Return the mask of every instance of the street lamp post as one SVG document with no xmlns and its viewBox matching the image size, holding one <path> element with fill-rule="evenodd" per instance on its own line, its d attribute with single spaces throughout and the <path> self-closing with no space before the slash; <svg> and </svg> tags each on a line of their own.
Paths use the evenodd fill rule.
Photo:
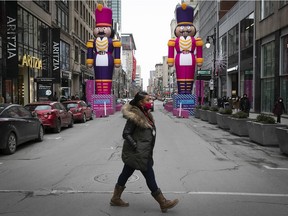
<svg viewBox="0 0 288 216">
<path fill-rule="evenodd" d="M 216 75 L 216 70 L 215 66 L 216 60 L 216 28 L 214 28 L 214 33 L 212 35 L 208 35 L 206 39 L 206 48 L 210 48 L 210 39 L 212 39 L 213 47 L 213 71 L 212 75 L 213 85 L 213 98 L 216 98 L 217 96 L 217 88 L 216 83 L 217 85 L 216 80 L 217 82 Z"/>
</svg>

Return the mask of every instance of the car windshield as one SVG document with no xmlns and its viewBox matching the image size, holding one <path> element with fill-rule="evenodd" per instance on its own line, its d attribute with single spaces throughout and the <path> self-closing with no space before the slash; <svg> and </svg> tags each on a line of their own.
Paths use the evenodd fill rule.
<svg viewBox="0 0 288 216">
<path fill-rule="evenodd" d="M 29 105 L 25 106 L 28 110 L 32 111 L 39 110 L 37 111 L 42 110 L 50 110 L 53 108 L 49 105 Z"/>
<path fill-rule="evenodd" d="M 73 108 L 77 108 L 78 104 L 76 103 L 67 103 L 69 104 L 64 104 L 67 109 Z"/>
</svg>

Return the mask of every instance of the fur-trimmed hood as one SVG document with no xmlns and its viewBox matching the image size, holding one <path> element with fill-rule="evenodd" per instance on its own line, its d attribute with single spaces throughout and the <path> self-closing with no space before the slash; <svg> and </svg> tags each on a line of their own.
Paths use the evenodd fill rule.
<svg viewBox="0 0 288 216">
<path fill-rule="evenodd" d="M 152 128 L 152 127 L 151 123 L 150 125 L 147 118 L 141 110 L 137 106 L 133 106 L 129 104 L 125 104 L 122 108 L 123 117 L 127 119 L 131 120 L 138 126 L 144 128 Z M 154 123 L 154 121 L 153 116 L 148 111 L 149 118 L 153 120 Z"/>
</svg>

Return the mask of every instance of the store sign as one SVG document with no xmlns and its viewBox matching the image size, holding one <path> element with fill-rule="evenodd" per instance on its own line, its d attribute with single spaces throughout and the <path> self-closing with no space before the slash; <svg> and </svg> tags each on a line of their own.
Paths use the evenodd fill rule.
<svg viewBox="0 0 288 216">
<path fill-rule="evenodd" d="M 42 61 L 42 76 L 45 77 L 52 77 L 52 73 L 51 75 L 49 68 L 49 52 L 48 35 L 48 28 L 41 27 L 41 43 Z"/>
<path fill-rule="evenodd" d="M 52 31 L 52 77 L 55 78 L 55 83 L 60 83 L 60 28 L 53 28 Z"/>
<path fill-rule="evenodd" d="M 51 100 L 51 99 L 53 95 L 53 84 L 51 83 L 37 83 L 37 100 L 40 101 L 46 101 Z"/>
<path fill-rule="evenodd" d="M 25 66 L 36 69 L 42 69 L 42 60 L 36 57 L 28 55 L 25 54 L 22 59 L 22 64 L 20 65 Z"/>
<path fill-rule="evenodd" d="M 5 38 L 6 44 L 5 50 L 7 56 L 6 60 L 7 72 L 7 77 L 11 78 L 15 78 L 18 77 L 18 51 L 17 42 L 18 44 L 17 35 L 17 1 L 6 1 L 6 29 L 4 30 L 6 33 L 6 41 Z"/>
<path fill-rule="evenodd" d="M 211 78 L 211 70 L 197 70 L 197 80 L 210 80 Z"/>
</svg>

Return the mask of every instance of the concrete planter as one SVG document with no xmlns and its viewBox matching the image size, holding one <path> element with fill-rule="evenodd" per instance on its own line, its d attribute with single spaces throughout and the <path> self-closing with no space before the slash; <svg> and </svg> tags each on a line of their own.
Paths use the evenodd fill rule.
<svg viewBox="0 0 288 216">
<path fill-rule="evenodd" d="M 247 121 L 247 126 L 250 140 L 264 146 L 279 146 L 278 141 L 276 134 L 276 128 L 279 127 L 285 127 L 285 125 L 277 124 L 266 124 L 258 122 L 251 121 Z"/>
<path fill-rule="evenodd" d="M 230 129 L 229 125 L 229 121 L 228 117 L 232 116 L 230 114 L 226 114 L 216 113 L 217 123 L 220 128 L 225 130 L 229 130 Z"/>
<path fill-rule="evenodd" d="M 249 121 L 251 121 L 251 119 L 247 118 L 238 118 L 228 117 L 229 121 L 228 125 L 229 125 L 230 130 L 229 132 L 238 136 L 249 136 L 249 135 L 246 122 Z"/>
<path fill-rule="evenodd" d="M 275 130 L 277 139 L 279 144 L 280 150 L 283 153 L 288 155 L 288 128 L 286 127 L 276 127 Z"/>
<path fill-rule="evenodd" d="M 200 119 L 200 109 L 195 109 L 194 112 L 194 117 Z"/>
<path fill-rule="evenodd" d="M 199 112 L 200 110 L 200 119 L 204 121 L 208 121 L 207 112 L 207 110 L 200 109 Z"/>
<path fill-rule="evenodd" d="M 217 112 L 215 111 L 213 111 L 207 110 L 207 118 L 209 123 L 212 124 L 217 124 L 217 117 L 216 116 Z"/>
</svg>

